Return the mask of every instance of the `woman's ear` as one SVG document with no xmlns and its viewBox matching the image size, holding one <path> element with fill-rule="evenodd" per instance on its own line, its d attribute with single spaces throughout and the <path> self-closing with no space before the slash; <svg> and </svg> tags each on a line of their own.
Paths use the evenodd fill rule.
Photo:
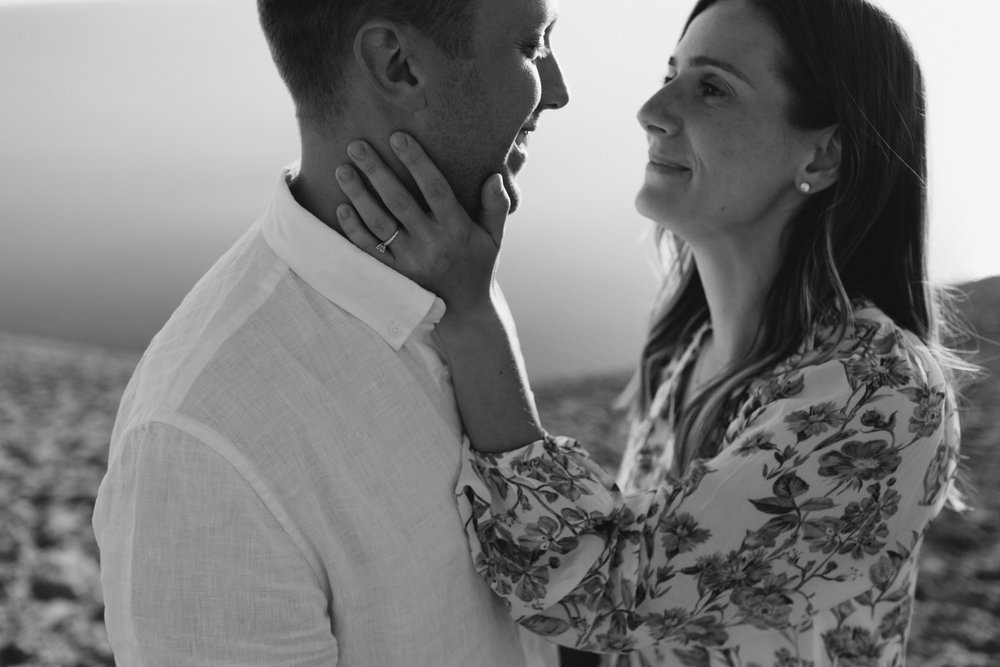
<svg viewBox="0 0 1000 667">
<path fill-rule="evenodd" d="M 800 168 L 797 181 L 800 185 L 800 191 L 815 193 L 834 185 L 838 180 L 842 154 L 842 145 L 838 126 L 831 126 L 812 134 L 809 144 L 811 150 L 809 155 Z M 800 184 L 809 184 L 807 189 L 802 188 Z"/>
<path fill-rule="evenodd" d="M 429 47 L 429 41 L 422 38 L 410 28 L 389 20 L 374 20 L 365 23 L 355 35 L 354 48 L 354 57 L 365 79 L 374 92 L 391 104 L 413 112 L 427 106 L 423 60 L 431 58 L 431 54 L 423 52 Z"/>
</svg>

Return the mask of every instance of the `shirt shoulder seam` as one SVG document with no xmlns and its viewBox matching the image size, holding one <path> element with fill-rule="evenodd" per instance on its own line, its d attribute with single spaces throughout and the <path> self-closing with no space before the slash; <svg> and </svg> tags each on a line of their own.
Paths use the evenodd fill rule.
<svg viewBox="0 0 1000 667">
<path fill-rule="evenodd" d="M 254 492 L 281 527 L 288 538 L 296 547 L 310 568 L 317 582 L 329 597 L 331 590 L 328 580 L 320 566 L 320 560 L 309 547 L 304 535 L 298 529 L 289 514 L 278 500 L 277 496 L 249 461 L 230 440 L 202 422 L 182 414 L 164 409 L 155 410 L 149 417 L 147 423 L 158 422 L 175 428 L 190 435 L 223 459 L 235 470 Z"/>
</svg>

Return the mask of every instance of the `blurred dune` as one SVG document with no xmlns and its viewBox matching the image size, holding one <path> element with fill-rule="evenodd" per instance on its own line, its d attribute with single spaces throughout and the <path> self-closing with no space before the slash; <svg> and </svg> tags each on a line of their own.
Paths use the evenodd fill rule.
<svg viewBox="0 0 1000 667">
<path fill-rule="evenodd" d="M 92 666 L 114 664 L 105 634 L 98 576 L 98 553 L 89 522 L 94 498 L 105 467 L 108 443 L 120 395 L 138 358 L 136 354 L 111 352 L 92 347 L 0 334 L 0 665 Z M 986 667 L 1000 664 L 1000 487 L 1000 327 L 1000 276 L 961 286 L 967 297 L 960 309 L 980 338 L 973 359 L 987 370 L 965 393 L 963 449 L 973 511 L 961 515 L 950 512 L 935 523 L 924 548 L 910 651 L 911 667 Z M 609 407 L 629 377 L 626 372 L 541 384 L 535 391 L 548 430 L 573 435 L 588 445 L 603 465 L 615 467 L 626 429 L 620 415 Z"/>
</svg>

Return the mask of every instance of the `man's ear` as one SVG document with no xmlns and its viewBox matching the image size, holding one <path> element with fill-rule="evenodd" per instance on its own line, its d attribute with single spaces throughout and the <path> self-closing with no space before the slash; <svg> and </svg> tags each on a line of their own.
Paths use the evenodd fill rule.
<svg viewBox="0 0 1000 667">
<path fill-rule="evenodd" d="M 812 193 L 818 192 L 831 186 L 838 180 L 842 154 L 842 148 L 839 127 L 834 125 L 812 134 L 809 145 L 811 150 L 809 157 L 805 160 L 798 175 L 798 183 L 809 183 Z"/>
<path fill-rule="evenodd" d="M 396 22 L 385 20 L 374 20 L 365 23 L 356 34 L 354 44 L 354 56 L 365 78 L 374 91 L 390 103 L 410 111 L 420 110 L 427 105 L 425 60 L 432 56 L 427 51 L 428 44 L 414 31 Z"/>
</svg>

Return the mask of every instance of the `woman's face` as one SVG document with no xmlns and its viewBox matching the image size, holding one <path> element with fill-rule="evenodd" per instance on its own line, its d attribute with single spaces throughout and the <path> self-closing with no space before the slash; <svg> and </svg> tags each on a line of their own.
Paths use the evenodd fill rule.
<svg viewBox="0 0 1000 667">
<path fill-rule="evenodd" d="M 648 134 L 649 156 L 644 182 L 636 198 L 638 211 L 693 244 L 722 236 L 739 239 L 769 231 L 779 234 L 804 197 L 796 188 L 796 175 L 809 154 L 805 134 L 792 128 L 786 119 L 789 94 L 778 74 L 783 45 L 769 23 L 743 0 L 722 0 L 696 17 L 675 50 L 664 85 L 642 107 L 637 117 Z"/>
</svg>

